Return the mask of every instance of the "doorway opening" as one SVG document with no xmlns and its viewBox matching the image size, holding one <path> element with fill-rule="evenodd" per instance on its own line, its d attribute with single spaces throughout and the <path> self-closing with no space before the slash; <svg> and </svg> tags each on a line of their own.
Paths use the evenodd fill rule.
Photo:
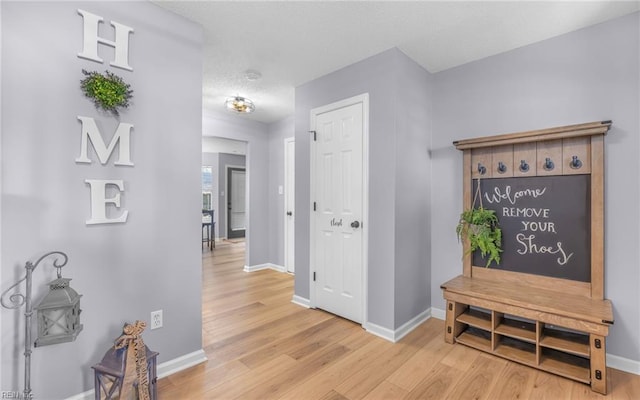
<svg viewBox="0 0 640 400">
<path fill-rule="evenodd" d="M 227 165 L 226 168 L 226 189 L 227 196 L 226 200 L 227 214 L 227 239 L 236 239 L 245 237 L 246 225 L 246 171 L 244 167 Z"/>
<path fill-rule="evenodd" d="M 214 210 L 215 221 L 213 237 L 217 242 L 230 239 L 237 240 L 244 238 L 250 234 L 247 222 L 249 218 L 247 182 L 245 171 L 249 161 L 247 153 L 248 143 L 244 141 L 218 137 L 202 137 L 202 167 L 210 167 L 210 177 L 205 188 L 203 179 L 203 207 L 210 204 L 210 209 Z M 241 169 L 243 173 L 241 182 L 235 173 L 231 179 L 236 179 L 235 184 L 229 185 L 229 169 Z M 241 204 L 234 209 L 234 213 L 229 213 L 229 197 L 241 200 Z M 232 232 L 232 237 L 228 237 L 230 228 Z M 241 233 L 238 229 L 241 224 L 242 228 Z M 235 215 L 235 210 L 241 212 Z"/>
</svg>

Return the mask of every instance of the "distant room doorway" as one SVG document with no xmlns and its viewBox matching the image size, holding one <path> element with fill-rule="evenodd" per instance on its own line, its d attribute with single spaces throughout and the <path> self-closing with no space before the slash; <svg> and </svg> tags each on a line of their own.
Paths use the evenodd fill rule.
<svg viewBox="0 0 640 400">
<path fill-rule="evenodd" d="M 227 168 L 227 210 L 228 214 L 227 235 L 227 239 L 241 238 L 245 238 L 246 222 L 246 168 L 232 167 Z"/>
</svg>

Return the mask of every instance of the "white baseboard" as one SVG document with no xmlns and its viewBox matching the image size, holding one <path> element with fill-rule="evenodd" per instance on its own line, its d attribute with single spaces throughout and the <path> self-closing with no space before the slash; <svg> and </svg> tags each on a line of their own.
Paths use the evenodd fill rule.
<svg viewBox="0 0 640 400">
<path fill-rule="evenodd" d="M 394 342 L 393 338 L 394 334 L 394 331 L 390 329 L 381 326 L 370 322 L 365 322 L 362 327 L 369 333 L 375 335 L 391 342 Z"/>
<path fill-rule="evenodd" d="M 310 300 L 299 296 L 294 294 L 291 301 L 293 303 L 306 308 L 310 308 L 311 307 L 310 302 Z"/>
<path fill-rule="evenodd" d="M 187 354 L 160 364 L 157 367 L 157 377 L 160 379 L 178 372 L 196 365 L 207 361 L 206 355 L 203 349 Z M 67 398 L 66 400 L 91 400 L 95 398 L 95 390 L 93 389 Z"/>
<path fill-rule="evenodd" d="M 611 354 L 606 354 L 606 361 L 607 367 L 613 368 L 619 370 L 637 375 L 640 375 L 640 361 L 636 361 Z M 445 310 L 432 308 L 432 316 L 437 319 L 446 320 L 446 314 Z"/>
<path fill-rule="evenodd" d="M 95 389 L 94 391 L 93 389 L 70 397 L 64 400 L 93 400 L 95 397 Z"/>
<path fill-rule="evenodd" d="M 395 342 L 399 341 L 405 336 L 416 328 L 421 324 L 431 317 L 431 308 L 429 308 L 407 322 L 395 330 L 394 335 Z"/>
<path fill-rule="evenodd" d="M 610 354 L 607 354 L 606 359 L 607 363 L 607 367 L 613 368 L 619 370 L 637 375 L 640 375 L 640 361 L 633 360 Z"/>
<path fill-rule="evenodd" d="M 178 372 L 191 367 L 207 361 L 207 357 L 203 349 L 201 349 L 169 361 L 159 364 L 157 368 L 157 377 L 160 379 Z"/>
<path fill-rule="evenodd" d="M 401 326 L 394 330 L 389 329 L 367 321 L 363 326 L 368 332 L 394 343 L 397 342 L 425 321 L 431 317 L 431 308 L 424 311 Z"/>
<path fill-rule="evenodd" d="M 446 320 L 446 314 L 445 310 L 431 307 L 431 316 L 437 319 L 442 320 Z"/>
<path fill-rule="evenodd" d="M 244 272 L 253 272 L 266 269 L 270 269 L 274 270 L 278 272 L 286 272 L 286 270 L 284 266 L 268 263 L 264 263 L 266 264 L 261 264 L 253 266 L 244 266 Z"/>
</svg>

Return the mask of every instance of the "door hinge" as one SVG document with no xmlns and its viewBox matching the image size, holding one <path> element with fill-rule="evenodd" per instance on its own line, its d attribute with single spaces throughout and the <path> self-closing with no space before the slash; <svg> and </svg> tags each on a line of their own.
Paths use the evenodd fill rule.
<svg viewBox="0 0 640 400">
<path fill-rule="evenodd" d="M 316 206 L 317 208 L 316 202 L 313 202 L 313 211 L 316 211 Z"/>
<path fill-rule="evenodd" d="M 315 130 L 312 130 L 308 132 L 313 134 L 313 141 L 317 141 L 317 134 Z"/>
<path fill-rule="evenodd" d="M 316 273 L 314 270 L 313 275 L 313 280 L 315 283 L 316 279 Z"/>
</svg>

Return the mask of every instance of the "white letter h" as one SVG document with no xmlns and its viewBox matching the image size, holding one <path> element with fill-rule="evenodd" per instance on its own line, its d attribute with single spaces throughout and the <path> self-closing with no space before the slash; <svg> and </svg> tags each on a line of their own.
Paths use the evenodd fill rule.
<svg viewBox="0 0 640 400">
<path fill-rule="evenodd" d="M 115 49 L 115 57 L 114 61 L 109 63 L 111 66 L 133 71 L 133 68 L 129 66 L 128 59 L 129 35 L 134 29 L 111 20 L 111 24 L 115 30 L 115 41 L 108 40 L 98 36 L 98 29 L 99 23 L 104 20 L 102 17 L 80 9 L 77 9 L 78 13 L 83 17 L 84 32 L 83 39 L 83 51 L 77 55 L 78 57 L 102 63 L 103 59 L 98 56 L 98 42 L 107 45 Z"/>
</svg>

